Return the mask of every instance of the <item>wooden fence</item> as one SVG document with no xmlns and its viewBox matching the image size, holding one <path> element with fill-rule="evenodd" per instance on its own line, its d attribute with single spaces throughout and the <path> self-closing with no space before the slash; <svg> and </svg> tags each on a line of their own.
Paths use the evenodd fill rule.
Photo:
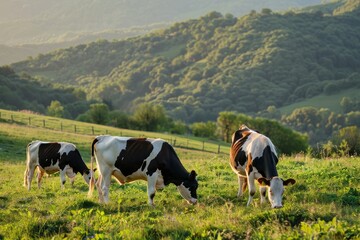
<svg viewBox="0 0 360 240">
<path fill-rule="evenodd" d="M 195 140 L 182 136 L 177 137 L 173 135 L 149 132 L 124 129 L 88 123 L 78 122 L 70 120 L 50 117 L 41 115 L 28 114 L 20 112 L 16 112 L 4 110 L 5 111 L 0 111 L 0 121 L 4 122 L 49 129 L 57 131 L 96 136 L 99 135 L 112 135 L 116 136 L 139 137 L 161 138 L 167 141 L 175 147 L 182 148 L 211 152 L 219 154 L 229 154 L 229 146 L 224 144 L 220 145 L 219 143 L 201 140 Z"/>
</svg>

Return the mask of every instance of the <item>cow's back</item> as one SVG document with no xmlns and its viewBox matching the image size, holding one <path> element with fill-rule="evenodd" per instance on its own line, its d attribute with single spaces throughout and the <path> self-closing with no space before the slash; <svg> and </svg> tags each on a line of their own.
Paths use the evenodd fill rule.
<svg viewBox="0 0 360 240">
<path fill-rule="evenodd" d="M 143 172 L 149 165 L 146 160 L 153 159 L 156 152 L 155 146 L 150 142 L 146 139 L 142 138 L 136 139 L 129 139 L 127 140 L 125 148 L 121 150 L 119 154 L 116 159 L 115 166 L 118 169 L 120 169 L 123 175 L 126 176 L 130 175 L 140 169 Z M 118 140 L 119 143 L 123 140 Z"/>
<path fill-rule="evenodd" d="M 247 158 L 248 154 L 244 149 L 244 145 L 248 140 L 248 138 L 251 132 L 238 130 L 233 135 L 232 140 L 232 144 L 230 150 L 230 164 L 232 168 L 234 171 L 238 171 L 243 169 L 247 161 Z M 241 174 L 244 174 L 243 170 Z"/>
<path fill-rule="evenodd" d="M 121 137 L 116 137 L 106 135 L 102 136 L 97 136 L 93 143 L 95 155 L 97 156 L 98 161 L 107 165 L 108 166 L 114 166 L 115 163 L 118 156 L 122 149 L 125 149 L 126 145 L 126 143 L 129 138 Z"/>
<path fill-rule="evenodd" d="M 52 165 L 60 159 L 60 153 L 59 151 L 61 147 L 61 144 L 57 143 L 41 143 L 39 146 L 38 154 L 39 164 L 42 168 L 48 167 Z"/>
<path fill-rule="evenodd" d="M 247 156 L 250 152 L 252 156 L 252 159 L 259 158 L 263 155 L 264 149 L 269 148 L 270 151 L 276 154 L 275 146 L 273 144 L 268 137 L 256 132 L 252 132 L 249 136 L 247 141 L 243 144 L 242 148 L 246 153 Z"/>
</svg>

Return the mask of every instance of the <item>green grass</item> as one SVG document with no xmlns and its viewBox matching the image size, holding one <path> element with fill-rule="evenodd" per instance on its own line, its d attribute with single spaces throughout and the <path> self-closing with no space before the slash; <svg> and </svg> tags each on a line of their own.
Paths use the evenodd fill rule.
<svg viewBox="0 0 360 240">
<path fill-rule="evenodd" d="M 350 89 L 339 92 L 336 94 L 328 95 L 322 94 L 318 96 L 311 98 L 280 108 L 279 109 L 282 114 L 286 114 L 287 115 L 291 114 L 294 109 L 298 108 L 312 106 L 310 107 L 323 108 L 327 108 L 331 111 L 335 112 L 336 113 L 342 113 L 342 109 L 340 105 L 340 101 L 341 101 L 343 97 L 356 98 L 360 97 L 359 96 L 359 89 L 355 88 L 356 89 Z"/>
<path fill-rule="evenodd" d="M 90 152 L 89 144 L 93 136 L 89 135 L 70 133 L 7 123 L 0 123 L 0 239 L 177 239 L 352 239 L 360 239 L 360 157 L 321 160 L 304 157 L 281 157 L 278 166 L 279 174 L 284 178 L 293 177 L 297 180 L 296 184 L 287 188 L 283 197 L 284 208 L 277 210 L 271 209 L 269 204 L 259 205 L 259 193 L 257 192 L 252 206 L 246 207 L 248 195 L 241 199 L 236 198 L 237 180 L 228 163 L 228 155 L 174 147 L 187 170 L 195 169 L 198 173 L 199 187 L 199 204 L 192 206 L 185 203 L 173 184 L 168 186 L 155 195 L 155 207 L 147 206 L 146 182 L 140 181 L 120 186 L 113 180 L 110 191 L 110 201 L 108 205 L 99 204 L 95 192 L 92 198 L 87 197 L 88 188 L 78 174 L 73 188 L 67 180 L 64 190 L 60 190 L 60 180 L 58 174 L 45 177 L 41 189 L 37 189 L 34 181 L 30 192 L 23 186 L 23 175 L 25 168 L 25 146 L 30 139 L 67 140 L 78 145 L 85 160 L 89 160 Z"/>
<path fill-rule="evenodd" d="M 83 135 L 87 138 L 88 136 L 92 136 L 88 139 L 93 139 L 94 136 L 99 135 L 107 134 L 119 136 L 140 137 L 161 138 L 167 141 L 176 147 L 212 152 L 229 153 L 229 144 L 224 142 L 216 141 L 212 141 L 205 139 L 188 136 L 189 137 L 159 133 L 140 131 L 131 130 L 99 125 L 52 117 L 23 112 L 11 111 L 0 109 L 0 122 L 13 123 L 23 125 L 26 130 L 28 126 L 36 128 L 35 132 L 38 131 L 40 132 L 44 130 L 44 134 L 36 135 L 41 140 L 48 137 L 48 131 L 53 130 L 59 133 L 53 133 L 57 136 L 53 140 L 61 138 L 62 133 L 69 134 L 73 133 Z M 0 129 L 5 134 L 9 134 L 6 129 L 6 127 Z M 36 138 L 30 136 L 30 137 L 25 140 L 29 142 Z M 86 142 L 81 144 L 91 144 L 91 140 L 86 140 Z"/>
</svg>

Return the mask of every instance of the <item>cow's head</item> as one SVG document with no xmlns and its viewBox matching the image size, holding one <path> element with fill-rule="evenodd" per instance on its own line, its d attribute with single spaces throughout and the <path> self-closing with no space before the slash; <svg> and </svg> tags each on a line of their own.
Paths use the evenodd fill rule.
<svg viewBox="0 0 360 240">
<path fill-rule="evenodd" d="M 93 170 L 89 169 L 90 170 L 85 170 L 82 175 L 83 175 L 83 177 L 86 183 L 89 184 L 92 177 L 93 175 L 94 177 L 94 171 L 95 173 L 96 169 Z"/>
<path fill-rule="evenodd" d="M 284 186 L 286 186 L 290 184 L 295 184 L 295 180 L 290 178 L 284 181 L 284 180 L 278 177 L 274 177 L 270 179 L 271 180 L 262 177 L 258 179 L 258 182 L 262 185 L 266 185 L 268 189 L 268 197 L 271 204 L 272 208 L 280 208 L 283 206 L 282 203 L 282 196 L 284 192 Z"/>
<path fill-rule="evenodd" d="M 197 193 L 198 183 L 196 177 L 197 175 L 195 171 L 193 169 L 189 175 L 189 178 L 184 181 L 179 185 L 177 187 L 182 197 L 187 200 L 188 203 L 192 204 L 196 204 L 197 202 Z"/>
</svg>

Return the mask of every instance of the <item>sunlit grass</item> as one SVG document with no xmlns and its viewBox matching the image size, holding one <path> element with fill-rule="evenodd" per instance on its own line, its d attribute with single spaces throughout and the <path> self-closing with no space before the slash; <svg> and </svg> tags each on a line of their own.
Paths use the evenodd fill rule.
<svg viewBox="0 0 360 240">
<path fill-rule="evenodd" d="M 186 170 L 197 170 L 199 185 L 198 194 L 199 202 L 196 206 L 188 205 L 178 192 L 174 185 L 170 185 L 157 192 L 154 200 L 155 208 L 147 205 L 146 181 L 140 181 L 120 186 L 113 179 L 110 191 L 110 203 L 106 205 L 100 204 L 97 199 L 97 191 L 91 198 L 87 197 L 88 187 L 78 174 L 73 188 L 67 180 L 64 190 L 60 188 L 60 180 L 58 174 L 43 178 L 42 189 L 37 189 L 36 180 L 33 180 L 32 189 L 28 192 L 23 185 L 23 175 L 25 168 L 25 149 L 27 142 L 33 139 L 44 138 L 52 140 L 68 140 L 80 146 L 81 153 L 86 156 L 84 160 L 89 160 L 90 153 L 88 144 L 93 136 L 55 131 L 46 129 L 0 123 L 0 239 L 176 239 L 344 239 L 359 239 L 360 235 L 360 181 L 359 177 L 360 167 L 360 158 L 320 159 L 281 157 L 278 166 L 279 175 L 284 178 L 292 177 L 298 180 L 296 184 L 286 188 L 283 200 L 284 209 L 272 210 L 269 203 L 260 206 L 258 191 L 251 207 L 246 207 L 248 191 L 242 199 L 237 198 L 237 178 L 230 168 L 228 154 L 219 154 L 175 148 Z"/>
<path fill-rule="evenodd" d="M 13 131 L 17 132 L 22 131 L 19 135 L 13 135 L 24 137 L 33 140 L 34 138 L 41 139 L 52 139 L 56 140 L 59 136 L 64 139 L 74 140 L 80 144 L 90 144 L 88 140 L 98 135 L 109 135 L 133 137 L 138 137 L 161 138 L 167 141 L 176 147 L 217 153 L 218 152 L 225 153 L 229 153 L 229 144 L 219 141 L 212 141 L 191 136 L 173 135 L 165 133 L 160 133 L 132 130 L 81 122 L 71 120 L 46 116 L 23 112 L 12 111 L 0 109 L 0 124 L 6 124 L 4 125 L 0 125 L 0 135 L 9 135 Z M 74 139 L 73 135 L 82 137 L 79 139 Z M 15 124 L 15 129 L 10 126 L 11 124 Z M 18 128 L 20 124 L 25 128 Z"/>
</svg>

